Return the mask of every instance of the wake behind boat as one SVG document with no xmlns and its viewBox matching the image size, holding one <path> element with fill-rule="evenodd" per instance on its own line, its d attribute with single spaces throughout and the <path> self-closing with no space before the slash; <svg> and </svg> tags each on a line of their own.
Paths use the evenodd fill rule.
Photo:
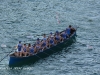
<svg viewBox="0 0 100 75">
<path fill-rule="evenodd" d="M 76 35 L 76 32 L 77 28 L 73 28 L 75 29 L 73 32 L 73 29 L 71 34 L 70 34 L 68 38 L 64 39 L 61 39 L 63 40 L 56 43 L 56 44 L 44 49 L 45 50 L 40 50 L 36 52 L 34 52 L 34 53 L 30 55 L 22 56 L 20 57 L 15 55 L 15 52 L 10 55 L 9 66 L 20 66 L 25 65 L 29 63 L 34 63 L 38 60 L 46 57 L 56 52 L 61 50 L 65 47 L 66 47 L 70 46 L 74 41 L 75 43 L 76 37 L 75 39 Z M 61 34 L 65 31 L 61 31 L 60 34 Z M 59 36 L 64 37 L 62 35 Z"/>
</svg>

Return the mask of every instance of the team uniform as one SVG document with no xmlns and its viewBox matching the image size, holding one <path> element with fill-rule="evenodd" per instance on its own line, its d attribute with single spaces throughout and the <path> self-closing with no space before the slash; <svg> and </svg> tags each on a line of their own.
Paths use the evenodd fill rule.
<svg viewBox="0 0 100 75">
<path fill-rule="evenodd" d="M 66 34 L 70 35 L 71 33 L 71 29 L 69 28 L 66 29 Z"/>
<path fill-rule="evenodd" d="M 30 47 L 30 54 L 34 54 L 34 47 L 32 47 L 34 46 Z"/>
<path fill-rule="evenodd" d="M 22 44 L 20 42 L 18 45 L 18 52 L 21 52 L 22 50 Z"/>
</svg>

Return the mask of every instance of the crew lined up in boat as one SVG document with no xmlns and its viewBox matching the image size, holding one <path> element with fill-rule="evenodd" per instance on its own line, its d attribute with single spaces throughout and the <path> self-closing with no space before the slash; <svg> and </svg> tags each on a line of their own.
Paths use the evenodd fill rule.
<svg viewBox="0 0 100 75">
<path fill-rule="evenodd" d="M 19 53 L 19 51 L 17 52 L 15 52 L 15 56 L 16 56 L 20 57 L 29 55 L 34 54 L 34 47 L 30 45 L 32 44 L 28 44 L 28 46 L 26 46 L 26 44 L 24 44 L 21 49 Z"/>
<path fill-rule="evenodd" d="M 66 30 L 62 32 L 58 32 L 57 30 L 53 36 L 52 31 L 50 34 L 48 37 L 48 39 L 44 33 L 43 38 L 41 41 L 38 37 L 37 40 L 34 46 L 30 46 L 32 45 L 30 44 L 29 43 L 27 48 L 26 44 L 24 44 L 23 49 L 22 51 L 22 45 L 20 40 L 18 46 L 18 51 L 17 56 L 20 56 L 25 55 L 23 56 L 31 55 L 35 53 L 40 52 L 41 49 L 42 51 L 46 49 L 48 46 L 50 49 L 51 46 L 55 46 L 54 45 L 59 43 L 63 41 L 67 38 L 69 38 L 69 37 L 72 33 L 72 32 L 76 30 L 70 26 L 72 25 L 69 25 L 69 28 L 66 28 Z"/>
</svg>

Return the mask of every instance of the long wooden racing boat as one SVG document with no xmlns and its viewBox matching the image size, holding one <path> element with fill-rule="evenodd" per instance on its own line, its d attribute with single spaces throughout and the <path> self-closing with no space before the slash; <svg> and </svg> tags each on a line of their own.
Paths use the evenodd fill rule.
<svg viewBox="0 0 100 75">
<path fill-rule="evenodd" d="M 58 45 L 53 46 L 50 48 L 36 54 L 30 56 L 22 57 L 18 57 L 14 56 L 14 53 L 10 54 L 9 66 L 15 66 L 13 67 L 18 66 L 20 66 L 25 65 L 29 63 L 34 63 L 38 60 L 46 57 L 58 51 L 60 51 L 64 48 L 70 46 L 74 41 L 75 43 L 76 37 L 76 31 L 74 31 L 74 33 L 69 37 L 71 38 L 68 38 L 62 42 L 57 44 Z"/>
</svg>

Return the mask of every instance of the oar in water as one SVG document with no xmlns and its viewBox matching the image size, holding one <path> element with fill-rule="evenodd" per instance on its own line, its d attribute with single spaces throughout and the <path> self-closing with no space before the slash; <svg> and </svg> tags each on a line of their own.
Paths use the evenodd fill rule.
<svg viewBox="0 0 100 75">
<path fill-rule="evenodd" d="M 42 50 L 43 53 L 49 56 L 51 55 L 47 53 L 43 51 Z M 43 59 L 37 55 L 36 55 L 39 59 Z M 58 60 L 60 60 L 56 58 L 52 56 L 54 58 Z M 54 51 L 50 49 L 50 50 L 54 52 Z M 49 62 L 48 64 L 50 64 Z M 44 58 L 44 60 L 45 60 L 45 59 Z"/>
<path fill-rule="evenodd" d="M 8 53 L 10 52 L 4 52 L 0 53 L 1 54 Z"/>
<path fill-rule="evenodd" d="M 47 53 L 43 51 L 42 50 L 43 53 L 49 56 L 51 55 Z M 55 53 L 57 51 L 55 51 L 51 49 L 50 50 Z M 65 58 L 67 58 L 65 56 L 61 55 L 62 56 Z M 54 58 L 58 60 L 60 60 L 54 57 L 52 58 Z M 58 47 L 61 49 L 63 48 Z"/>
<path fill-rule="evenodd" d="M 42 58 L 37 55 L 36 55 L 39 59 L 43 59 L 44 58 Z M 51 64 L 47 62 L 49 65 Z M 46 59 L 44 59 L 44 60 L 45 60 Z"/>
<path fill-rule="evenodd" d="M 12 51 L 11 51 L 4 57 L 0 60 L 0 62 L 7 57 L 14 49 L 12 49 Z"/>
<path fill-rule="evenodd" d="M 51 49 L 50 48 L 51 51 L 55 52 L 57 51 L 55 51 Z M 65 58 L 67 58 L 65 56 L 61 55 L 62 56 Z M 57 46 L 55 47 L 57 47 L 61 49 L 63 49 Z"/>
</svg>

